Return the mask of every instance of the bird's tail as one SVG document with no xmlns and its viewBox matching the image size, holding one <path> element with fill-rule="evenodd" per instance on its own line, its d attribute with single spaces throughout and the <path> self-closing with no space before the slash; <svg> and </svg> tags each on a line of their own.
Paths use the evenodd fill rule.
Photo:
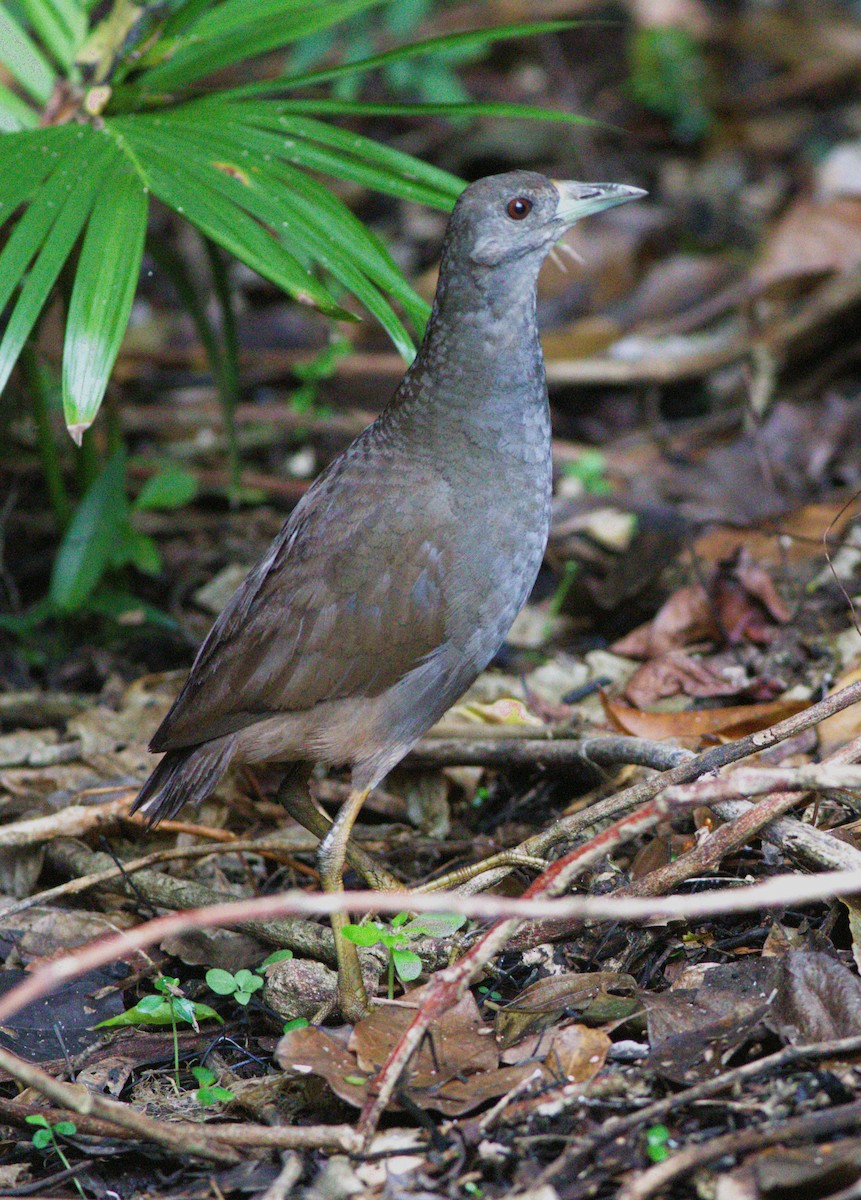
<svg viewBox="0 0 861 1200">
<path fill-rule="evenodd" d="M 198 804 L 213 792 L 228 766 L 234 750 L 234 738 L 227 736 L 196 746 L 168 751 L 142 787 L 131 808 L 132 813 L 141 811 L 149 828 L 161 820 L 172 818 L 187 801 Z"/>
</svg>

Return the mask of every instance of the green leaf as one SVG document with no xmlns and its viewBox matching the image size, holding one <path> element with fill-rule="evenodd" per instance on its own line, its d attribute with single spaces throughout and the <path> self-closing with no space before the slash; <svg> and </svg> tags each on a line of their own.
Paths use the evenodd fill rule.
<svg viewBox="0 0 861 1200">
<path fill-rule="evenodd" d="M 304 1018 L 294 1018 L 284 1024 L 283 1031 L 286 1034 L 309 1026 L 309 1021 Z"/>
<path fill-rule="evenodd" d="M 30 1114 L 25 1117 L 26 1123 L 46 1129 L 50 1128 L 50 1124 L 45 1116 L 41 1114 Z"/>
<path fill-rule="evenodd" d="M 403 949 L 392 949 L 391 954 L 395 969 L 402 982 L 410 982 L 417 978 L 422 973 L 422 962 L 420 957 L 412 951 Z"/>
<path fill-rule="evenodd" d="M 246 969 L 242 969 L 236 972 L 235 977 L 236 983 L 244 992 L 253 993 L 264 986 L 264 980 L 260 976 L 253 972 Z"/>
<path fill-rule="evenodd" d="M 96 197 L 81 251 L 70 302 L 63 358 L 62 380 L 64 413 L 69 433 L 79 446 L 85 430 L 92 424 L 101 402 L 126 329 L 138 280 L 147 224 L 148 198 L 140 179 L 129 164 L 117 156 Z"/>
<path fill-rule="evenodd" d="M 365 117 L 369 116 L 410 117 L 438 116 L 458 120 L 468 120 L 484 117 L 557 122 L 562 124 L 596 126 L 602 123 L 564 111 L 504 102 L 428 103 L 417 104 L 373 103 L 322 98 L 316 99 L 279 100 L 281 110 L 302 114 Z"/>
<path fill-rule="evenodd" d="M 265 958 L 261 964 L 259 969 L 261 970 L 278 962 L 289 960 L 293 958 L 293 951 L 289 949 L 283 949 L 274 952 Z"/>
<path fill-rule="evenodd" d="M 188 28 L 169 58 L 144 73 L 137 84 L 141 99 L 176 88 L 183 88 L 205 76 L 230 65 L 271 51 L 336 24 L 366 9 L 379 4 L 384 0 L 324 0 L 318 3 L 297 4 L 291 0 L 225 0 L 213 6 Z"/>
<path fill-rule="evenodd" d="M 300 263 L 277 242 L 259 214 L 256 194 L 237 179 L 231 179 L 226 172 L 251 167 L 250 163 L 239 166 L 219 160 L 217 153 L 206 154 L 188 139 L 180 139 L 164 118 L 120 118 L 114 123 L 144 165 L 151 189 L 165 203 L 190 221 L 229 252 L 298 299 L 337 319 L 355 319 L 334 302 L 327 292 Z M 235 188 L 225 189 L 225 184 L 235 184 Z"/>
<path fill-rule="evenodd" d="M 125 454 L 120 450 L 110 460 L 81 501 L 66 531 L 54 561 L 48 597 L 57 611 L 68 613 L 80 609 L 95 588 L 109 564 L 118 532 L 128 520 L 128 506 L 125 491 Z"/>
<path fill-rule="evenodd" d="M 402 927 L 401 932 L 410 937 L 425 936 L 440 938 L 450 936 L 466 923 L 467 918 L 463 914 L 434 913 L 422 914 Z"/>
<path fill-rule="evenodd" d="M 183 1021 L 194 1026 L 197 1024 L 198 1012 L 198 1005 L 185 997 L 175 997 L 173 1000 L 173 1006 L 175 1018 Z"/>
<path fill-rule="evenodd" d="M 146 480 L 132 506 L 135 511 L 158 509 L 178 509 L 189 502 L 197 495 L 198 483 L 195 475 L 181 467 L 171 465 Z"/>
<path fill-rule="evenodd" d="M 87 27 L 86 17 L 83 11 L 77 4 L 54 0 L 19 0 L 33 29 L 58 63 L 67 71 L 74 61 L 76 51 L 83 40 Z"/>
<path fill-rule="evenodd" d="M 316 71 L 290 75 L 247 85 L 231 90 L 228 94 L 234 96 L 259 96 L 282 92 L 286 89 L 310 86 L 421 57 L 432 58 L 454 51 L 464 55 L 484 50 L 492 44 L 500 41 L 558 32 L 576 27 L 583 23 L 573 20 L 507 24 L 501 27 L 480 29 L 444 35 L 419 41 L 365 58 L 351 61 L 339 66 Z"/>
<path fill-rule="evenodd" d="M 49 186 L 57 188 L 58 178 L 68 192 L 68 176 L 79 169 L 81 155 L 86 153 L 93 144 L 102 145 L 102 138 L 93 130 L 68 125 L 42 130 L 24 130 L 0 137 L 0 221 L 6 222 L 19 205 L 33 196 L 52 172 L 58 174 Z M 59 200 L 64 195 L 59 191 L 53 201 L 53 211 L 48 212 L 48 218 L 55 219 Z M 38 242 L 30 252 L 30 259 L 35 253 Z M 6 294 L 6 300 L 14 287 L 14 282 Z"/>
<path fill-rule="evenodd" d="M 217 1076 L 215 1072 L 208 1068 L 201 1066 L 191 1068 L 192 1075 L 200 1086 L 208 1086 L 216 1082 Z"/>
<path fill-rule="evenodd" d="M 376 281 L 363 274 L 359 266 L 365 266 L 401 293 L 401 298 L 417 306 L 419 319 L 426 315 L 426 306 L 412 293 L 400 275 L 371 242 L 365 230 L 329 192 L 303 174 L 272 159 L 282 147 L 278 136 L 232 124 L 227 115 L 217 126 L 174 118 L 163 123 L 171 131 L 174 155 L 181 148 L 184 165 L 198 160 L 217 196 L 246 209 L 291 245 L 299 245 L 344 284 L 381 322 L 400 351 L 410 361 L 414 355 L 413 343 L 400 321 L 376 287 Z M 172 178 L 175 184 L 181 175 L 176 167 Z M 309 278 L 303 273 L 304 286 Z"/>
<path fill-rule="evenodd" d="M 143 997 L 139 1003 L 116 1017 L 100 1022 L 95 1028 L 112 1027 L 126 1027 L 138 1024 L 160 1026 L 172 1025 L 177 1019 L 190 1019 L 183 1016 L 182 1002 L 175 998 L 172 1004 L 169 999 L 151 995 Z M 214 1019 L 223 1024 L 222 1018 L 208 1005 L 197 1002 L 184 1001 L 189 1007 L 188 1012 L 198 1020 Z"/>
<path fill-rule="evenodd" d="M 239 103 L 230 100 L 231 92 L 222 97 L 207 99 L 194 106 L 203 113 L 212 108 L 216 121 L 221 112 L 229 113 L 240 122 L 271 130 L 297 142 L 284 141 L 281 154 L 289 161 L 321 169 L 337 177 L 350 179 L 386 193 L 447 209 L 451 207 L 465 185 L 458 177 L 372 139 L 295 112 L 290 107 L 291 101 L 243 101 Z M 336 153 L 323 157 L 319 146 L 327 147 Z M 315 159 L 304 159 L 313 152 L 322 156 Z M 361 169 L 371 174 L 355 174 Z"/>
<path fill-rule="evenodd" d="M 53 1143 L 53 1137 L 49 1128 L 41 1128 L 34 1133 L 32 1139 L 32 1143 L 36 1149 L 44 1149 Z"/>
<path fill-rule="evenodd" d="M 72 1136 L 77 1132 L 76 1125 L 70 1121 L 59 1121 L 53 1127 L 54 1133 L 63 1136 Z"/>
<path fill-rule="evenodd" d="M 219 995 L 230 996 L 237 990 L 238 985 L 236 979 L 233 974 L 225 970 L 218 968 L 212 968 L 206 972 L 206 982 L 210 989 Z"/>
<path fill-rule="evenodd" d="M 112 560 L 112 566 L 117 568 L 129 563 L 142 573 L 154 576 L 159 575 L 163 568 L 162 556 L 153 538 L 129 526 L 120 531 L 121 541 Z"/>
<path fill-rule="evenodd" d="M 46 58 L 10 13 L 7 6 L 0 6 L 0 61 L 28 94 L 41 105 L 45 105 L 53 92 L 56 75 Z"/>
<path fill-rule="evenodd" d="M 37 246 L 39 234 L 49 225 L 49 231 L 30 270 L 8 322 L 0 347 L 0 391 L 4 387 L 26 339 L 29 335 L 49 294 L 87 219 L 108 162 L 108 142 L 95 143 L 94 153 L 71 163 L 72 155 L 67 155 L 38 194 L 15 229 L 0 258 L 0 308 L 4 307 L 10 293 Z M 50 210 L 51 196 L 58 192 L 58 210 Z M 8 278 L 5 273 L 7 257 L 15 265 Z"/>
<path fill-rule="evenodd" d="M 378 944 L 385 932 L 380 926 L 373 923 L 369 923 L 364 925 L 350 924 L 345 925 L 342 930 L 343 935 L 357 946 L 369 947 Z"/>
<path fill-rule="evenodd" d="M 37 125 L 39 117 L 38 112 L 26 103 L 6 86 L 0 84 L 0 134 L 8 134 L 31 128 Z"/>
</svg>

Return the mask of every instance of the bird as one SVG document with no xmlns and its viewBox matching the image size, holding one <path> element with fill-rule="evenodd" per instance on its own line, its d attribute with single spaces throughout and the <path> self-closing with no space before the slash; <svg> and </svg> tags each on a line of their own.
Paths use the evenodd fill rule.
<svg viewBox="0 0 861 1200">
<path fill-rule="evenodd" d="M 163 755 L 132 805 L 151 825 L 210 795 L 231 763 L 320 763 L 351 768 L 350 792 L 317 849 L 317 862 L 323 890 L 341 892 L 350 830 L 367 795 L 488 666 L 534 587 L 549 534 L 552 483 L 550 418 L 543 357 L 536 318 L 539 267 L 564 233 L 583 217 L 646 195 L 641 188 L 615 183 L 578 183 L 518 170 L 478 179 L 463 190 L 452 209 L 442 248 L 436 296 L 419 351 L 382 413 L 318 477 L 220 614 L 197 654 L 186 682 L 149 744 Z M 332 917 L 338 972 L 338 1000 L 343 1018 L 358 1019 L 369 1007 L 355 946 L 343 936 L 344 913 Z"/>
</svg>

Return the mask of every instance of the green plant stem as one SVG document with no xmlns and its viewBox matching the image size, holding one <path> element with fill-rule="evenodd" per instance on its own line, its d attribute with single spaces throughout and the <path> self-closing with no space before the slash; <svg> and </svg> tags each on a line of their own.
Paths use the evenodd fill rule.
<svg viewBox="0 0 861 1200">
<path fill-rule="evenodd" d="M 209 260 L 215 296 L 220 309 L 223 352 L 220 359 L 220 369 L 217 379 L 224 417 L 229 463 L 231 502 L 238 502 L 241 489 L 241 471 L 235 419 L 235 412 L 239 387 L 238 342 L 233 299 L 228 272 L 223 254 L 211 239 L 204 237 L 203 241 Z"/>
<path fill-rule="evenodd" d="M 177 1093 L 180 1089 L 180 1066 L 179 1059 L 178 1030 L 175 1011 L 174 998 L 169 996 L 174 1055 L 174 1074 Z"/>
<path fill-rule="evenodd" d="M 27 390 L 30 394 L 37 434 L 37 441 L 42 469 L 53 512 L 61 529 L 66 527 L 71 516 L 71 507 L 64 481 L 56 444 L 50 421 L 48 391 L 32 343 L 28 342 L 22 350 L 20 360 Z"/>
<path fill-rule="evenodd" d="M 240 464 L 235 419 L 235 407 L 238 394 L 238 353 L 234 313 L 229 291 L 229 282 L 223 260 L 208 239 L 202 238 L 212 266 L 213 283 L 222 313 L 223 330 L 221 338 L 214 328 L 183 257 L 160 239 L 154 237 L 147 240 L 147 250 L 160 269 L 168 275 L 193 320 L 212 373 L 222 410 L 230 465 L 230 489 L 232 498 L 238 495 L 240 484 Z"/>
</svg>

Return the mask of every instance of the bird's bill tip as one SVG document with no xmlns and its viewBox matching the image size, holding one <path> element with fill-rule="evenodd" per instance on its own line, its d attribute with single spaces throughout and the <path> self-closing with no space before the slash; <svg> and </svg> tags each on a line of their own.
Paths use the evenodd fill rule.
<svg viewBox="0 0 861 1200">
<path fill-rule="evenodd" d="M 615 183 L 583 183 L 560 180 L 552 180 L 559 194 L 556 218 L 570 225 L 584 217 L 647 195 L 646 190 L 633 186 Z"/>
</svg>

